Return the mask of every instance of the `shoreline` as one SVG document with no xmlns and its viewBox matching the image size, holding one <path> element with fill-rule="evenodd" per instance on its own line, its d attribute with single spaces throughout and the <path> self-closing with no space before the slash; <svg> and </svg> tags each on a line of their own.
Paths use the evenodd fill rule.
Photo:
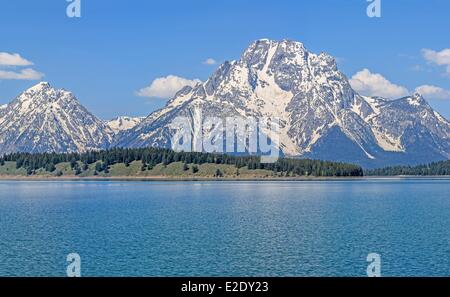
<svg viewBox="0 0 450 297">
<path fill-rule="evenodd" d="M 450 176 L 373 176 L 351 177 L 282 177 L 278 178 L 274 177 L 223 177 L 219 178 L 211 177 L 178 177 L 156 176 L 149 176 L 145 177 L 135 176 L 116 176 L 112 177 L 96 176 L 83 177 L 71 176 L 60 177 L 52 176 L 12 176 L 0 175 L 0 181 L 187 181 L 195 182 L 208 181 L 265 181 L 269 182 L 280 181 L 342 181 L 375 180 L 409 179 L 424 179 L 422 180 L 433 179 L 450 180 Z"/>
</svg>

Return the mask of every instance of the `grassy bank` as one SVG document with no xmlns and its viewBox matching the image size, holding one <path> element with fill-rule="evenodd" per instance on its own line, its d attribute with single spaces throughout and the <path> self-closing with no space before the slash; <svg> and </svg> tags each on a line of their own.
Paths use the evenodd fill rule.
<svg viewBox="0 0 450 297">
<path fill-rule="evenodd" d="M 0 166 L 0 177 L 23 177 L 45 178 L 48 177 L 71 177 L 75 178 L 94 177 L 117 177 L 168 178 L 264 178 L 273 178 L 295 176 L 293 174 L 275 173 L 273 171 L 261 169 L 248 169 L 247 167 L 237 168 L 233 165 L 225 164 L 212 164 L 208 163 L 202 164 L 186 164 L 182 162 L 176 162 L 165 165 L 161 163 L 150 169 L 147 167 L 143 167 L 141 161 L 132 161 L 128 166 L 124 163 L 119 163 L 109 166 L 109 171 L 96 171 L 96 164 L 89 164 L 87 169 L 78 174 L 72 167 L 69 161 L 56 164 L 54 171 L 49 172 L 42 168 L 36 170 L 31 174 L 27 174 L 26 168 L 16 168 L 16 162 L 7 162 L 2 166 Z M 80 161 L 78 165 L 80 169 L 82 165 Z"/>
</svg>

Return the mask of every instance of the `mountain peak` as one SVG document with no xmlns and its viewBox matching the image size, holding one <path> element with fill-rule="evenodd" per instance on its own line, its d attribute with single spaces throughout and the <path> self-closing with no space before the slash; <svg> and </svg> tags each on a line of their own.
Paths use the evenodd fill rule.
<svg viewBox="0 0 450 297">
<path fill-rule="evenodd" d="M 131 129 L 137 125 L 145 119 L 145 117 L 136 117 L 124 116 L 120 116 L 111 120 L 106 122 L 106 123 L 112 131 L 116 134 L 122 131 L 126 131 Z"/>
<path fill-rule="evenodd" d="M 33 91 L 35 92 L 47 89 L 50 89 L 51 87 L 51 85 L 47 82 L 39 82 L 39 83 L 33 86 L 26 91 Z"/>
<path fill-rule="evenodd" d="M 303 44 L 303 43 L 286 39 L 280 40 L 274 40 L 263 38 L 265 39 L 259 39 L 253 42 L 244 52 L 240 60 L 246 61 L 248 65 L 261 65 L 264 61 L 271 62 L 266 60 L 270 55 L 276 52 L 282 52 L 286 53 L 289 57 L 293 58 L 297 56 L 304 56 L 307 52 Z"/>
<path fill-rule="evenodd" d="M 239 62 L 245 65 L 245 67 L 252 68 L 256 70 L 263 70 L 264 68 L 273 72 L 285 72 L 288 70 L 296 72 L 298 78 L 300 78 L 302 72 L 312 70 L 315 75 L 320 75 L 326 72 L 337 72 L 338 70 L 336 59 L 332 56 L 324 52 L 317 54 L 313 53 L 306 48 L 303 43 L 287 39 L 278 40 L 264 39 L 260 39 L 253 42 L 243 53 Z M 291 74 L 286 73 L 286 79 L 293 78 Z"/>
<path fill-rule="evenodd" d="M 362 164 L 366 166 L 382 166 L 386 164 L 433 161 L 450 156 L 450 129 L 447 122 L 438 117 L 422 97 L 418 94 L 392 101 L 376 98 L 362 97 L 353 90 L 346 76 L 339 70 L 333 57 L 325 53 L 317 54 L 306 49 L 303 43 L 287 39 L 273 40 L 265 38 L 254 41 L 243 53 L 238 61 L 223 63 L 205 83 L 197 87 L 183 89 L 162 109 L 158 110 L 134 127 L 119 135 L 114 145 L 125 147 L 144 147 L 149 146 L 170 147 L 175 133 L 169 124 L 178 116 L 187 117 L 192 130 L 205 118 L 212 117 L 223 119 L 230 117 L 238 117 L 277 118 L 281 120 L 278 144 L 284 155 Z"/>
<path fill-rule="evenodd" d="M 411 96 L 407 98 L 409 104 L 415 106 L 420 106 L 428 103 L 426 101 L 420 93 L 416 92 Z"/>
<path fill-rule="evenodd" d="M 5 153 L 20 151 L 25 152 L 80 152 L 88 150 L 107 148 L 112 138 L 112 131 L 107 125 L 92 114 L 78 102 L 74 95 L 68 91 L 53 89 L 48 82 L 41 82 L 25 91 L 9 104 L 7 109 L 1 110 L 0 129 L 0 152 Z"/>
<path fill-rule="evenodd" d="M 259 43 L 263 43 L 275 45 L 281 45 L 279 44 L 290 45 L 298 45 L 305 46 L 301 42 L 285 38 L 280 40 L 271 39 L 267 38 L 262 38 L 254 41 L 250 46 L 250 47 L 254 45 Z"/>
<path fill-rule="evenodd" d="M 51 86 L 49 82 L 41 82 L 26 90 L 22 93 L 15 99 L 21 102 L 33 102 L 45 104 L 45 102 L 55 102 L 59 100 L 62 100 L 66 102 L 76 101 L 76 98 L 73 93 L 64 89 L 56 89 Z"/>
<path fill-rule="evenodd" d="M 421 93 L 417 92 L 413 92 L 415 93 L 410 97 L 413 98 L 416 100 L 424 100 L 424 99 Z"/>
</svg>

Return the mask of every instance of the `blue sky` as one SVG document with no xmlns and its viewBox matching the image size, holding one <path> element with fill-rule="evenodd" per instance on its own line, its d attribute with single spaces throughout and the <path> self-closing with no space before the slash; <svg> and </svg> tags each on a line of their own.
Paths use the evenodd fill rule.
<svg viewBox="0 0 450 297">
<path fill-rule="evenodd" d="M 261 38 L 281 39 L 287 38 L 303 42 L 308 49 L 314 52 L 324 51 L 337 57 L 340 69 L 350 78 L 362 79 L 361 93 L 390 92 L 396 94 L 413 91 L 420 85 L 431 105 L 450 119 L 450 58 L 450 47 L 450 0 L 381 0 L 381 18 L 369 18 L 366 13 L 368 2 L 364 0 L 259 1 L 233 0 L 150 1 L 140 0 L 81 0 L 81 18 L 68 18 L 66 14 L 67 0 L 0 0 L 0 52 L 27 62 L 20 65 L 0 65 L 0 104 L 7 103 L 24 90 L 41 80 L 49 82 L 55 87 L 71 90 L 86 107 L 99 117 L 107 119 L 120 115 L 145 115 L 162 106 L 167 99 L 137 96 L 140 90 L 150 85 L 153 80 L 171 75 L 189 80 L 195 79 L 206 80 L 217 66 L 203 63 L 209 58 L 219 62 L 236 59 L 252 41 Z M 20 73 L 25 69 L 32 69 L 37 72 Z M 372 81 L 377 88 L 367 89 Z"/>
</svg>

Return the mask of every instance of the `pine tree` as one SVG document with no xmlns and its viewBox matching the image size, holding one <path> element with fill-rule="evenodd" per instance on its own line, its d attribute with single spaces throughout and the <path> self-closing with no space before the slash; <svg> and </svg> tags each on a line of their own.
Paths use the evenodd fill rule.
<svg viewBox="0 0 450 297">
<path fill-rule="evenodd" d="M 223 174 L 219 168 L 216 169 L 215 177 L 222 177 L 223 175 Z"/>
<path fill-rule="evenodd" d="M 95 165 L 95 171 L 97 172 L 101 172 L 103 170 L 103 166 L 102 166 L 101 162 L 97 162 Z"/>
<path fill-rule="evenodd" d="M 56 170 L 56 168 L 54 164 L 52 163 L 48 163 L 45 168 L 47 172 L 52 172 Z"/>
<path fill-rule="evenodd" d="M 72 158 L 70 162 L 71 169 L 74 169 L 77 165 L 77 160 L 74 158 Z"/>
</svg>

